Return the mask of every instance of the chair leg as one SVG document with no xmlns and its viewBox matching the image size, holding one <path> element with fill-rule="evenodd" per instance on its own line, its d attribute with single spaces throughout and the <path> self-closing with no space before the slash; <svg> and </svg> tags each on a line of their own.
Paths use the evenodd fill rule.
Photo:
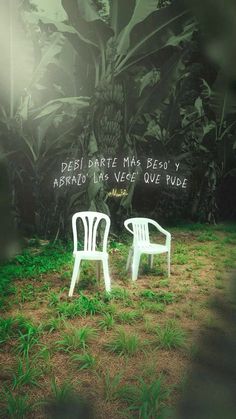
<svg viewBox="0 0 236 419">
<path fill-rule="evenodd" d="M 80 262 L 80 258 L 76 258 L 74 264 L 73 272 L 71 282 L 69 293 L 69 297 L 71 297 L 73 294 L 74 289 L 76 282 L 77 280 L 78 282 L 79 274 Z"/>
<path fill-rule="evenodd" d="M 134 252 L 133 256 L 132 269 L 132 281 L 135 281 L 136 280 L 138 276 L 139 264 L 140 260 L 140 256 L 141 256 L 139 252 Z"/>
<path fill-rule="evenodd" d="M 126 271 L 129 269 L 131 261 L 131 259 L 133 251 L 131 248 L 129 251 L 127 262 L 126 265 Z"/>
<path fill-rule="evenodd" d="M 76 285 L 79 281 L 80 273 L 80 262 L 79 265 L 76 278 Z M 81 263 L 81 260 L 80 261 Z"/>
<path fill-rule="evenodd" d="M 168 252 L 167 255 L 168 270 L 168 277 L 170 277 L 170 252 Z"/>
<path fill-rule="evenodd" d="M 106 259 L 102 260 L 103 268 L 104 279 L 105 285 L 105 289 L 108 293 L 109 292 L 111 291 L 111 282 L 109 272 L 108 264 L 108 260 L 104 260 Z"/>
<path fill-rule="evenodd" d="M 96 273 L 98 282 L 100 282 L 101 272 L 101 263 L 99 259 L 96 264 Z"/>
<path fill-rule="evenodd" d="M 154 257 L 151 253 L 151 255 L 149 255 L 149 268 L 152 269 L 153 267 L 153 263 Z"/>
</svg>

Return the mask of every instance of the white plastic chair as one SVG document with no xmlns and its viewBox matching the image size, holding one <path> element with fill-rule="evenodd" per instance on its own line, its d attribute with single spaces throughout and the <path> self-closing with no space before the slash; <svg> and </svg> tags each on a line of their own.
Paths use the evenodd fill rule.
<svg viewBox="0 0 236 419">
<path fill-rule="evenodd" d="M 107 245 L 108 235 L 110 227 L 110 218 L 105 214 L 97 212 L 89 211 L 85 211 L 83 212 L 79 212 L 74 214 L 72 218 L 73 240 L 74 242 L 74 248 L 73 255 L 75 259 L 69 294 L 70 298 L 73 294 L 74 288 L 76 283 L 79 279 L 80 269 L 80 264 L 82 260 L 96 260 L 98 263 L 102 261 L 105 284 L 105 288 L 108 293 L 111 289 L 111 283 L 109 274 L 108 263 L 108 258 Z M 79 218 L 82 222 L 84 233 L 84 245 L 83 250 L 78 250 L 77 225 L 77 221 Z M 102 245 L 102 250 L 98 250 L 97 244 L 97 240 L 98 230 L 101 225 L 105 220 L 105 228 L 102 235 L 103 236 Z"/>
<path fill-rule="evenodd" d="M 141 254 L 150 254 L 150 267 L 154 266 L 153 265 L 153 256 L 156 254 L 167 253 L 168 272 L 168 276 L 170 276 L 170 262 L 171 240 L 171 234 L 165 230 L 155 221 L 151 219 L 147 218 L 137 218 L 139 217 L 127 219 L 124 223 L 125 227 L 129 232 L 133 234 L 133 243 L 129 253 L 126 268 L 127 271 L 132 261 L 132 280 L 134 281 L 137 279 Z M 154 226 L 162 233 L 166 236 L 165 245 L 151 243 L 149 235 L 149 224 Z"/>
</svg>

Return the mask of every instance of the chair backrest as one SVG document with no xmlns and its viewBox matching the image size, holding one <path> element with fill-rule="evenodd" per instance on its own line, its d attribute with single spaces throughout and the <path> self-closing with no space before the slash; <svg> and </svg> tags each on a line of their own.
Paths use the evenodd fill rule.
<svg viewBox="0 0 236 419">
<path fill-rule="evenodd" d="M 98 230 L 101 226 L 102 222 L 105 221 L 105 228 L 103 234 L 102 247 L 102 251 L 106 253 L 107 245 L 108 235 L 110 227 L 110 219 L 108 215 L 102 213 L 91 211 L 85 211 L 81 212 L 78 212 L 73 215 L 72 220 L 72 225 L 74 245 L 74 252 L 77 251 L 78 242 L 77 221 L 79 219 L 83 220 L 82 221 L 84 233 L 84 247 L 83 251 L 92 252 L 97 250 L 97 242 Z"/>
<path fill-rule="evenodd" d="M 134 244 L 141 242 L 145 243 L 150 243 L 149 230 L 148 225 L 149 221 L 150 220 L 146 218 L 134 217 L 136 218 L 132 218 L 125 220 L 124 224 L 127 230 L 133 234 L 133 240 Z M 132 227 L 130 229 L 129 225 L 130 226 Z"/>
</svg>

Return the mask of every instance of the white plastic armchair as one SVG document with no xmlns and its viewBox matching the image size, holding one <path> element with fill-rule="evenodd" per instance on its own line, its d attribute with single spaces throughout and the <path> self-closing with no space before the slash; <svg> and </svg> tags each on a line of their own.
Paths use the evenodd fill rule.
<svg viewBox="0 0 236 419">
<path fill-rule="evenodd" d="M 134 281 L 137 279 L 141 254 L 150 254 L 150 266 L 153 267 L 153 256 L 156 254 L 167 253 L 168 275 L 170 277 L 170 263 L 171 241 L 171 234 L 164 229 L 155 221 L 151 219 L 147 218 L 137 218 L 139 217 L 127 219 L 124 223 L 125 227 L 133 236 L 133 243 L 129 253 L 126 268 L 127 271 L 132 261 L 132 280 Z M 165 244 L 155 244 L 150 242 L 149 229 L 149 224 L 154 226 L 162 233 L 166 236 Z"/>
<path fill-rule="evenodd" d="M 80 264 L 82 260 L 96 260 L 97 263 L 102 262 L 103 267 L 103 271 L 106 291 L 109 292 L 111 288 L 111 283 L 109 274 L 108 261 L 107 243 L 110 226 L 110 218 L 105 214 L 97 212 L 89 211 L 75 213 L 72 218 L 72 224 L 74 248 L 73 255 L 75 259 L 69 294 L 70 298 L 73 294 L 74 288 L 76 283 L 79 279 L 80 269 Z M 77 222 L 79 218 L 82 222 L 84 233 L 84 242 L 82 250 L 78 250 L 78 235 Z M 98 231 L 101 226 L 105 221 L 105 226 L 102 236 L 101 250 L 98 249 L 97 242 Z"/>
</svg>

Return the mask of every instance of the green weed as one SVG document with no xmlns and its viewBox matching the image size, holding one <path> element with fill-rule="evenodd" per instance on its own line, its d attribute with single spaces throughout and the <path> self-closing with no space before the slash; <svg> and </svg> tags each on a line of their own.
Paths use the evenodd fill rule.
<svg viewBox="0 0 236 419">
<path fill-rule="evenodd" d="M 215 241 L 219 240 L 218 236 L 213 233 L 212 231 L 205 231 L 207 232 L 203 232 L 195 238 L 197 239 L 197 240 L 201 242 L 210 241 Z"/>
<path fill-rule="evenodd" d="M 44 331 L 51 333 L 58 330 L 62 329 L 64 327 L 65 323 L 64 319 L 59 317 L 52 317 L 45 322 L 40 325 L 41 330 Z"/>
<path fill-rule="evenodd" d="M 17 353 L 25 357 L 29 357 L 29 352 L 31 352 L 32 348 L 39 345 L 39 328 L 32 326 L 30 326 L 25 334 L 20 331 L 19 334 L 18 343 L 15 349 Z"/>
<path fill-rule="evenodd" d="M 102 378 L 103 380 L 104 397 L 106 401 L 112 401 L 118 398 L 119 393 L 121 386 L 122 373 L 118 373 L 113 376 L 112 377 L 107 369 L 106 371 Z"/>
<path fill-rule="evenodd" d="M 225 287 L 225 286 L 222 282 L 221 280 L 216 280 L 215 283 L 215 288 L 220 289 L 224 289 Z"/>
<path fill-rule="evenodd" d="M 218 224 L 213 228 L 217 231 L 219 231 L 232 234 L 236 234 L 236 224 L 234 223 L 225 223 L 223 224 Z"/>
<path fill-rule="evenodd" d="M 42 377 L 43 374 L 41 369 L 38 366 L 31 364 L 28 358 L 23 359 L 23 360 L 19 359 L 16 367 L 16 371 L 13 376 L 13 390 L 18 387 L 21 387 L 25 385 L 35 386 L 39 386 L 38 380 Z"/>
<path fill-rule="evenodd" d="M 49 243 L 49 244 L 38 249 L 38 253 L 33 253 L 31 249 L 25 249 L 22 254 L 18 255 L 9 263 L 3 265 L 1 269 L 2 275 L 9 279 L 35 277 L 50 272 L 58 272 L 61 268 L 67 264 L 73 264 L 71 246 L 66 248 L 59 243 L 57 244 L 53 244 Z"/>
<path fill-rule="evenodd" d="M 18 297 L 18 299 L 20 303 L 30 302 L 35 300 L 35 287 L 31 284 L 27 284 L 25 287 L 21 288 Z"/>
<path fill-rule="evenodd" d="M 155 260 L 155 265 L 151 268 L 150 269 L 149 262 L 146 262 L 142 263 L 142 272 L 144 275 L 149 274 L 153 275 L 154 276 L 161 275 L 165 275 L 166 271 L 166 268 L 163 267 L 161 263 L 163 258 L 162 255 L 159 255 L 159 259 L 157 260 Z"/>
<path fill-rule="evenodd" d="M 174 251 L 172 259 L 172 263 L 180 265 L 187 264 L 189 260 L 190 253 L 189 250 L 190 250 L 188 246 L 182 243 L 178 243 L 178 241 L 175 245 Z"/>
<path fill-rule="evenodd" d="M 6 318 L 0 318 L 0 345 L 1 345 L 7 342 L 14 334 L 14 326 L 15 322 L 14 318 L 10 317 Z"/>
<path fill-rule="evenodd" d="M 205 283 L 205 281 L 196 276 L 194 276 L 193 281 L 196 285 L 201 286 L 203 286 Z"/>
<path fill-rule="evenodd" d="M 4 404 L 1 410 L 1 412 L 5 418 L 16 419 L 25 419 L 28 415 L 32 411 L 34 406 L 33 404 L 29 402 L 29 399 L 27 395 L 17 395 L 13 394 L 10 390 L 4 390 L 3 393 Z"/>
<path fill-rule="evenodd" d="M 224 267 L 227 269 L 231 269 L 235 268 L 235 264 L 236 264 L 235 260 L 232 258 L 226 258 L 223 263 L 224 263 Z"/>
<path fill-rule="evenodd" d="M 82 348 L 82 349 L 86 349 L 88 345 L 88 343 L 94 339 L 97 335 L 97 331 L 89 326 L 84 326 L 79 329 L 71 327 L 68 332 L 63 333 L 62 335 L 62 339 L 56 342 L 57 346 L 60 351 L 68 352 L 75 351 Z"/>
<path fill-rule="evenodd" d="M 159 280 L 156 284 L 157 287 L 164 287 L 162 288 L 167 287 L 167 289 L 170 285 L 170 283 L 169 279 L 161 279 L 163 280 Z"/>
<path fill-rule="evenodd" d="M 71 357 L 72 361 L 77 365 L 79 370 L 81 370 L 93 368 L 95 367 L 97 361 L 95 357 L 91 354 L 86 352 L 82 354 L 73 354 Z"/>
<path fill-rule="evenodd" d="M 51 381 L 51 390 L 53 398 L 56 402 L 68 402 L 73 395 L 74 393 L 74 389 L 71 383 L 68 381 L 63 382 L 61 385 L 58 385 L 54 376 L 53 379 Z"/>
<path fill-rule="evenodd" d="M 51 307 L 55 307 L 59 304 L 60 300 L 60 296 L 59 294 L 52 291 L 51 291 L 48 296 L 48 306 Z"/>
<path fill-rule="evenodd" d="M 45 283 L 41 286 L 38 288 L 38 292 L 45 292 L 49 291 L 50 288 L 51 290 L 52 284 L 47 282 Z"/>
<path fill-rule="evenodd" d="M 126 289 L 120 288 L 113 288 L 111 292 L 109 294 L 105 294 L 105 301 L 110 301 L 112 300 L 121 302 L 124 307 L 128 307 L 133 305 L 132 299 L 130 293 Z"/>
<path fill-rule="evenodd" d="M 68 302 L 63 302 L 58 304 L 55 308 L 59 315 L 64 317 L 65 318 L 74 318 L 79 316 L 84 317 L 87 315 L 93 315 L 101 313 L 106 309 L 106 305 L 96 297 L 92 298 L 90 298 L 82 294 L 81 294 L 79 298 L 74 301 Z"/>
<path fill-rule="evenodd" d="M 129 312 L 121 312 L 116 315 L 116 318 L 119 323 L 124 324 L 132 324 L 141 319 L 142 317 L 141 313 L 137 311 L 131 311 Z"/>
<path fill-rule="evenodd" d="M 152 418 L 161 419 L 165 417 L 166 402 L 168 397 L 169 397 L 170 391 L 165 388 L 162 377 L 159 378 L 150 383 L 143 380 L 143 378 L 139 378 L 137 386 L 127 384 L 122 387 L 119 392 L 119 397 L 128 404 L 127 412 L 132 412 L 135 417 L 146 419 Z"/>
<path fill-rule="evenodd" d="M 171 349 L 181 347 L 185 344 L 185 332 L 181 328 L 177 326 L 176 322 L 172 320 L 168 320 L 163 326 L 159 326 L 156 328 L 157 344 L 158 347 L 164 349 Z"/>
<path fill-rule="evenodd" d="M 144 290 L 139 293 L 140 297 L 141 297 L 148 300 L 153 301 L 160 303 L 170 304 L 174 302 L 175 298 L 175 294 L 170 292 L 160 292 L 162 291 L 157 292 L 147 289 L 148 290 Z"/>
<path fill-rule="evenodd" d="M 140 305 L 141 310 L 144 312 L 148 311 L 149 312 L 156 313 L 160 313 L 165 311 L 166 305 L 163 303 L 147 301 L 140 301 L 139 305 Z"/>
<path fill-rule="evenodd" d="M 233 235 L 226 237 L 225 236 L 222 240 L 223 245 L 224 244 L 236 245 L 236 234 L 233 234 Z"/>
<path fill-rule="evenodd" d="M 173 263 L 179 265 L 183 265 L 188 263 L 189 259 L 189 257 L 187 255 L 183 254 L 174 254 L 173 258 L 172 259 Z"/>
<path fill-rule="evenodd" d="M 181 315 L 182 314 L 184 313 L 187 317 L 192 319 L 193 320 L 197 319 L 198 315 L 198 308 L 196 306 L 193 302 L 189 302 L 184 306 L 183 307 Z M 181 317 L 181 316 L 182 315 L 178 316 Z"/>
<path fill-rule="evenodd" d="M 115 323 L 115 320 L 112 314 L 108 313 L 104 313 L 103 317 L 98 323 L 98 325 L 101 329 L 106 331 L 112 329 Z"/>
<path fill-rule="evenodd" d="M 123 355 L 132 356 L 134 355 L 140 350 L 141 346 L 141 342 L 137 335 L 135 334 L 130 334 L 126 333 L 123 329 L 120 329 L 115 335 L 114 333 L 113 339 L 105 345 L 106 349 L 111 352 L 113 352 L 119 355 Z"/>
</svg>

